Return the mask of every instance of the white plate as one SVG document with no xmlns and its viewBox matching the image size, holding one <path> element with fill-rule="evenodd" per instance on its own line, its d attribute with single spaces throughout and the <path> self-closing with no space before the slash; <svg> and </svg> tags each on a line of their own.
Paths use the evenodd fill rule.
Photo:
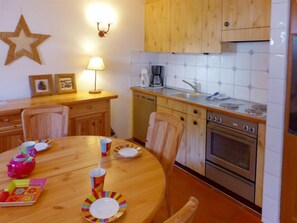
<svg viewBox="0 0 297 223">
<path fill-rule="evenodd" d="M 139 155 L 139 151 L 137 149 L 133 148 L 121 148 L 118 152 L 118 154 L 124 157 L 134 157 L 138 155 Z"/>
<path fill-rule="evenodd" d="M 119 204 L 115 199 L 107 197 L 103 198 L 101 198 L 92 203 L 89 210 L 92 216 L 96 218 L 105 219 L 109 218 L 117 213 L 119 209 Z"/>
<path fill-rule="evenodd" d="M 37 143 L 35 144 L 35 148 L 37 151 L 41 151 L 45 150 L 49 148 L 49 145 L 46 143 L 40 142 L 42 143 Z"/>
</svg>

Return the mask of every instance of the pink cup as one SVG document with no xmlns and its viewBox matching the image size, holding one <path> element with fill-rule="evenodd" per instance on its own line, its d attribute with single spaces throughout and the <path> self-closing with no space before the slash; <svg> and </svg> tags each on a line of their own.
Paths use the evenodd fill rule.
<svg viewBox="0 0 297 223">
<path fill-rule="evenodd" d="M 101 152 L 102 156 L 108 156 L 110 153 L 110 151 L 112 140 L 108 138 L 101 138 L 100 141 Z"/>
<path fill-rule="evenodd" d="M 92 194 L 97 194 L 103 191 L 105 175 L 106 175 L 106 170 L 102 168 L 98 169 L 97 167 L 96 169 L 92 169 L 89 174 L 90 176 L 92 190 Z"/>
</svg>

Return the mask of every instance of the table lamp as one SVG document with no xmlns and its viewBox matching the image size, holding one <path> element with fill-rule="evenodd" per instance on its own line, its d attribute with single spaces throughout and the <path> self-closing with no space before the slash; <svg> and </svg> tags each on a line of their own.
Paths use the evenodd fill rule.
<svg viewBox="0 0 297 223">
<path fill-rule="evenodd" d="M 92 94 L 101 93 L 101 90 L 97 89 L 96 88 L 96 83 L 97 71 L 101 71 L 105 69 L 105 66 L 102 58 L 98 57 L 91 57 L 91 58 L 88 65 L 87 69 L 90 70 L 94 70 L 95 74 L 95 81 L 94 90 L 91 90 L 88 92 Z"/>
</svg>

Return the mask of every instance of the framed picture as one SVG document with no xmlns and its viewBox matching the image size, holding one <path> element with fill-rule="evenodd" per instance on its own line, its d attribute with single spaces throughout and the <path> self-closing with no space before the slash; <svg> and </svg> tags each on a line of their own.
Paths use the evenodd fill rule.
<svg viewBox="0 0 297 223">
<path fill-rule="evenodd" d="M 76 81 L 75 74 L 73 73 L 66 73 L 64 74 L 55 74 L 55 82 L 56 90 L 58 94 L 71 93 L 75 93 L 77 92 Z"/>
<path fill-rule="evenodd" d="M 31 94 L 31 98 L 32 97 L 44 96 L 53 95 L 54 92 L 53 87 L 53 79 L 51 74 L 48 74 L 44 75 L 30 75 L 29 78 Z"/>
</svg>

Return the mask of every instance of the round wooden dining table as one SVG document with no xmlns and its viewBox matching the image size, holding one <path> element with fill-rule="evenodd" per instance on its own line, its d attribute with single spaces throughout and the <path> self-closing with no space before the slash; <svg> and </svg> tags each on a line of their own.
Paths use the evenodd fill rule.
<svg viewBox="0 0 297 223">
<path fill-rule="evenodd" d="M 146 149 L 142 148 L 142 152 L 138 157 L 128 158 L 119 157 L 113 150 L 118 146 L 133 143 L 112 137 L 112 148 L 109 156 L 101 156 L 100 144 L 98 136 L 71 136 L 52 140 L 52 146 L 46 150 L 38 152 L 36 158 L 36 165 L 34 171 L 30 174 L 28 178 L 48 178 L 45 187 L 37 201 L 31 206 L 4 207 L 0 208 L 0 223 L 25 222 L 31 223 L 36 222 L 64 222 L 88 222 L 82 215 L 81 207 L 85 200 L 91 193 L 91 186 L 89 172 L 92 169 L 97 168 L 99 160 L 102 168 L 107 170 L 104 186 L 104 191 L 110 191 L 119 193 L 123 195 L 127 203 L 127 207 L 125 213 L 114 222 L 136 223 L 151 222 L 154 216 L 160 207 L 165 195 L 165 175 L 161 165 L 157 159 Z M 13 149 L 0 154 L 0 190 L 5 188 L 12 179 L 7 176 L 7 169 L 6 164 L 14 156 L 19 153 L 17 149 Z"/>
</svg>

